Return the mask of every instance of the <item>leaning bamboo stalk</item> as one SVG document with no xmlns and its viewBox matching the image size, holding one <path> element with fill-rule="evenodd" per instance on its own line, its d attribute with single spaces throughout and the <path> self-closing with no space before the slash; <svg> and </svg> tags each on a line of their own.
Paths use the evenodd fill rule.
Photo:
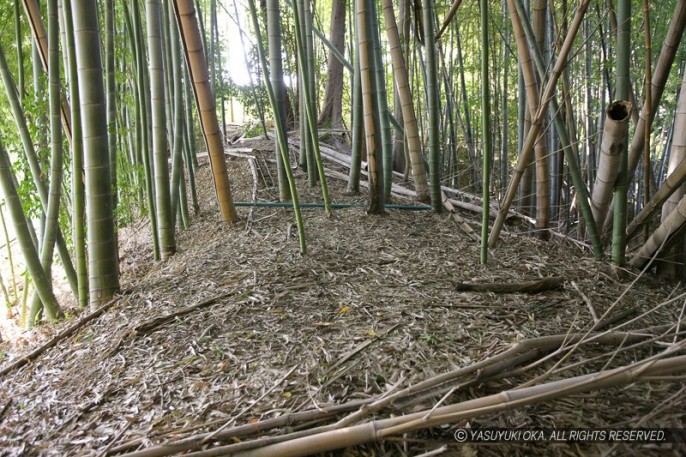
<svg viewBox="0 0 686 457">
<path fill-rule="evenodd" d="M 27 120 L 19 98 L 19 93 L 12 77 L 9 67 L 2 49 L 0 47 L 0 77 L 6 90 L 7 98 L 23 148 L 25 160 L 28 164 L 38 196 L 44 211 L 48 209 L 48 193 L 46 183 L 40 179 L 43 174 L 28 127 Z M 57 231 L 57 243 L 58 253 L 73 292 L 76 297 L 78 293 L 76 275 L 62 231 L 58 224 Z"/>
<path fill-rule="evenodd" d="M 195 96 L 202 128 L 210 156 L 210 162 L 213 175 L 216 195 L 224 221 L 231 223 L 238 219 L 232 198 L 227 168 L 223 152 L 223 144 L 216 110 L 215 99 L 210 84 L 207 62 L 198 26 L 195 8 L 191 0 L 174 0 L 174 6 L 181 36 L 184 52 L 193 86 Z"/>
<path fill-rule="evenodd" d="M 652 215 L 658 208 L 666 206 L 668 200 L 682 185 L 686 180 L 686 161 L 682 161 L 671 173 L 664 182 L 662 186 L 658 191 L 644 207 L 640 213 L 636 216 L 627 228 L 627 241 L 631 239 L 637 234 L 640 227 L 647 222 Z M 678 200 L 670 205 L 672 210 L 678 206 Z M 686 133 L 686 127 L 683 132 Z M 669 213 L 664 215 L 667 217 Z M 674 142 L 672 147 L 674 148 Z"/>
<path fill-rule="evenodd" d="M 669 246 L 670 239 L 683 227 L 686 222 L 686 197 L 683 197 L 678 204 L 659 226 L 631 260 L 630 265 L 636 268 L 642 268 L 650 259 L 664 248 Z"/>
<path fill-rule="evenodd" d="M 522 149 L 518 163 L 514 171 L 499 213 L 492 229 L 489 239 L 489 247 L 494 248 L 496 245 L 506 219 L 507 213 L 515 197 L 518 185 L 530 160 L 534 145 L 542 126 L 548 106 L 552 98 L 557 82 L 561 76 L 562 72 L 568 61 L 567 57 L 572 47 L 573 42 L 582 23 L 582 20 L 591 0 L 583 0 L 579 5 L 569 29 L 567 36 L 561 47 L 558 57 L 542 96 L 541 97 L 541 104 L 533 120 Z"/>
<path fill-rule="evenodd" d="M 38 49 L 41 62 L 46 73 L 48 69 L 48 40 L 47 33 L 41 18 L 40 9 L 37 0 L 22 0 L 34 40 L 38 43 Z M 61 119 L 65 134 L 70 143 L 72 136 L 71 127 L 71 117 L 69 104 L 65 97 L 62 97 L 61 104 Z"/>
<path fill-rule="evenodd" d="M 429 201 L 429 193 L 426 174 L 414 107 L 411 96 L 407 72 L 394 13 L 392 0 L 382 0 L 383 13 L 386 23 L 386 29 L 392 61 L 393 72 L 400 101 L 405 133 L 415 185 L 419 201 L 425 202 Z"/>
<path fill-rule="evenodd" d="M 591 198 L 591 207 L 597 227 L 603 227 L 612 199 L 614 186 L 618 175 L 620 156 L 625 148 L 626 137 L 630 118 L 631 106 L 630 102 L 620 101 L 610 104 L 607 109 L 601 146 L 600 160 Z"/>
<path fill-rule="evenodd" d="M 15 232 L 25 260 L 26 266 L 33 281 L 38 295 L 42 302 L 48 316 L 58 316 L 61 311 L 52 289 L 52 284 L 41 264 L 39 256 L 31 236 L 29 226 L 18 195 L 14 176 L 11 170 L 10 158 L 4 146 L 0 142 L 0 190 L 6 203 Z"/>
<path fill-rule="evenodd" d="M 581 172 L 577 152 L 572 146 L 566 123 L 560 115 L 554 115 L 553 120 L 564 154 L 576 193 L 577 201 L 583 217 L 594 254 L 599 259 L 602 255 L 602 247 L 600 237 L 591 211 L 588 189 Z M 535 37 L 530 22 L 526 18 L 525 10 L 521 0 L 516 0 L 517 15 L 511 14 L 513 30 L 520 26 L 522 27 L 532 48 L 532 54 L 540 80 L 545 80 L 546 66 L 541 51 L 536 44 Z M 551 112 L 556 113 L 561 112 L 557 96 L 553 95 L 551 102 Z"/>
<path fill-rule="evenodd" d="M 457 12 L 463 1 L 464 0 L 454 0 L 451 6 L 450 10 L 446 16 L 439 30 L 434 37 L 434 41 L 438 41 L 441 37 L 447 28 Z"/>
<path fill-rule="evenodd" d="M 651 105 L 644 104 L 640 114 L 639 120 L 636 126 L 629 150 L 629 176 L 633 175 L 643 152 L 644 145 L 645 123 L 650 123 L 656 114 L 673 63 L 686 25 L 686 1 L 677 1 L 667 34 L 664 39 L 663 45 L 657 61 L 651 82 Z"/>
</svg>

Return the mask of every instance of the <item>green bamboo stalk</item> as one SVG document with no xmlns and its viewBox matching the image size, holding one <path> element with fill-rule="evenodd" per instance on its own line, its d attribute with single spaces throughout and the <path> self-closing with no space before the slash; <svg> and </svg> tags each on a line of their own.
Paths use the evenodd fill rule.
<svg viewBox="0 0 686 457">
<path fill-rule="evenodd" d="M 286 90 L 283 77 L 281 43 L 281 30 L 279 0 L 267 0 L 266 8 L 267 16 L 267 28 L 270 64 L 270 83 L 276 99 L 276 110 L 274 113 L 274 122 L 282 124 L 282 130 L 287 131 L 285 106 L 286 94 Z M 285 167 L 290 163 L 283 160 L 284 155 L 282 150 L 276 152 L 277 173 L 277 177 L 279 192 L 279 200 L 283 202 L 290 200 L 290 195 Z M 280 148 L 279 141 L 277 138 L 276 143 L 276 149 Z M 288 156 L 288 149 L 285 155 Z"/>
<path fill-rule="evenodd" d="M 172 3 L 166 2 L 166 20 L 169 31 L 170 64 L 171 68 L 167 71 L 173 75 L 171 79 L 173 96 L 173 120 L 172 162 L 170 207 L 172 225 L 176 219 L 176 211 L 184 205 L 180 200 L 186 201 L 185 192 L 181 192 L 182 188 L 181 184 L 183 173 L 183 143 L 184 127 L 183 123 L 184 111 L 181 66 L 180 37 Z M 185 182 L 183 188 L 185 191 Z"/>
<path fill-rule="evenodd" d="M 168 145 L 166 129 L 165 82 L 161 28 L 161 0 L 146 0 L 146 24 L 149 54 L 149 67 L 151 87 L 150 95 L 152 111 L 153 148 L 156 206 L 161 258 L 163 261 L 175 253 L 176 247 L 173 216 L 171 202 L 167 151 Z"/>
<path fill-rule="evenodd" d="M 481 16 L 480 15 L 482 52 L 481 61 L 481 84 L 482 106 L 482 134 L 483 152 L 482 193 L 483 203 L 480 262 L 485 265 L 488 259 L 488 231 L 490 211 L 490 173 L 491 141 L 490 120 L 491 116 L 490 103 L 489 51 L 489 25 L 488 0 L 480 0 Z M 434 35 L 427 32 L 424 33 L 429 37 Z"/>
<path fill-rule="evenodd" d="M 322 195 L 326 208 L 327 217 L 331 217 L 332 213 L 330 198 L 328 192 L 328 188 L 320 152 L 317 127 L 317 118 L 314 109 L 314 95 L 312 89 L 313 82 L 308 79 L 308 73 L 303 73 L 305 85 L 303 85 L 305 98 L 308 102 L 305 105 L 309 131 L 313 149 L 314 158 L 319 176 L 322 190 Z M 296 39 L 297 45 L 300 50 L 298 54 L 302 67 L 306 69 L 307 65 L 305 61 L 306 53 L 302 52 L 305 48 L 305 43 L 303 43 L 300 34 L 296 34 Z M 296 30 L 300 30 L 300 19 L 296 7 L 294 10 L 294 21 Z"/>
<path fill-rule="evenodd" d="M 49 81 L 49 113 L 51 158 L 50 159 L 50 176 L 48 194 L 48 204 L 45 213 L 46 222 L 41 247 L 40 260 L 48 280 L 50 280 L 57 228 L 59 223 L 59 210 L 61 193 L 63 156 L 62 145 L 62 135 L 60 101 L 59 33 L 57 10 L 57 0 L 48 0 L 47 4 L 48 16 L 48 33 L 49 63 L 48 67 Z M 30 327 L 34 325 L 36 318 L 42 307 L 39 300 L 33 300 L 28 323 Z M 49 319 L 57 317 L 47 306 L 43 306 Z"/>
<path fill-rule="evenodd" d="M 192 82 L 190 78 L 187 62 L 184 61 L 184 84 L 185 120 L 184 118 L 186 132 L 185 139 L 186 145 L 188 149 L 188 154 L 190 165 L 194 171 L 198 168 L 197 153 L 197 148 L 195 134 L 195 125 L 192 108 Z M 194 207 L 197 206 L 197 195 L 194 201 Z M 195 186 L 194 178 L 191 178 L 193 183 L 193 189 Z M 196 195 L 194 191 L 192 195 Z"/>
<path fill-rule="evenodd" d="M 51 282 L 43 268 L 37 251 L 32 239 L 29 227 L 19 197 L 12 173 L 10 159 L 4 146 L 0 141 L 0 189 L 5 200 L 19 245 L 21 249 L 30 275 L 34 282 L 36 291 L 43 305 L 47 315 L 51 319 L 55 319 L 60 315 L 61 311 L 53 292 Z"/>
<path fill-rule="evenodd" d="M 357 24 L 357 47 L 359 52 L 360 74 L 362 92 L 363 114 L 368 166 L 368 176 L 369 184 L 367 214 L 380 214 L 384 213 L 383 166 L 380 139 L 380 124 L 379 120 L 374 72 L 375 62 L 373 48 L 372 28 L 369 16 L 372 8 L 370 2 L 366 0 L 356 0 L 356 7 L 355 16 Z"/>
<path fill-rule="evenodd" d="M 113 0 L 105 0 L 105 57 L 106 98 L 107 108 L 108 142 L 111 180 L 113 191 L 113 207 L 116 208 L 118 200 L 117 193 L 117 155 L 116 92 L 115 69 L 114 16 L 114 9 Z"/>
<path fill-rule="evenodd" d="M 617 265 L 623 265 L 625 261 L 627 212 L 627 190 L 629 178 L 628 173 L 628 129 L 624 136 L 624 141 L 620 141 L 621 146 L 620 155 L 619 170 L 615 186 L 612 246 L 612 261 Z M 617 11 L 617 62 L 616 95 L 617 100 L 629 100 L 630 94 L 630 67 L 631 45 L 630 29 L 631 9 L 631 0 L 619 0 Z"/>
<path fill-rule="evenodd" d="M 363 117 L 362 94 L 359 53 L 359 48 L 356 48 L 354 55 L 354 66 L 352 86 L 353 95 L 352 104 L 352 137 L 351 160 L 347 189 L 347 191 L 356 194 L 360 192 L 360 177 L 362 156 L 364 145 L 364 122 Z M 352 20 L 354 27 L 355 40 L 357 40 L 358 30 L 358 25 L 354 15 L 355 7 L 353 4 L 353 15 Z"/>
<path fill-rule="evenodd" d="M 388 108 L 388 99 L 386 85 L 386 70 L 383 63 L 379 31 L 378 10 L 377 12 L 376 1 L 371 1 L 371 20 L 373 49 L 375 64 L 375 80 L 378 111 L 378 115 L 381 131 L 380 130 L 383 164 L 384 201 L 390 203 L 393 171 L 393 145 L 390 118 L 391 114 Z"/>
<path fill-rule="evenodd" d="M 71 4 L 71 11 L 74 22 L 75 49 L 78 69 L 80 102 L 83 123 L 85 183 L 86 189 L 87 240 L 89 267 L 89 300 L 92 308 L 96 308 L 110 300 L 119 286 L 117 248 L 115 240 L 112 201 L 112 189 L 110 181 L 105 91 L 102 70 L 101 43 L 96 0 L 82 0 Z"/>
<path fill-rule="evenodd" d="M 149 119 L 146 101 L 148 92 L 146 88 L 145 55 L 142 28 L 140 21 L 140 11 L 138 2 L 132 2 L 134 12 L 130 13 L 126 1 L 123 6 L 126 21 L 129 26 L 135 56 L 136 82 L 135 86 L 137 130 L 138 149 L 143 164 L 149 220 L 151 224 L 151 233 L 153 245 L 153 256 L 156 261 L 160 259 L 159 234 L 157 228 L 157 223 L 152 170 L 152 164 L 150 158 Z"/>
<path fill-rule="evenodd" d="M 10 107 L 22 144 L 25 157 L 30 169 L 32 178 L 44 211 L 48 209 L 48 192 L 45 183 L 42 179 L 43 175 L 29 130 L 28 124 L 23 110 L 18 91 L 13 79 L 3 51 L 0 45 L 0 77 L 5 87 Z M 76 297 L 78 293 L 77 275 L 70 257 L 68 249 L 60 227 L 57 226 L 57 243 L 58 253 L 71 289 Z"/>
<path fill-rule="evenodd" d="M 83 135 L 81 119 L 80 99 L 78 85 L 78 74 L 76 62 L 73 23 L 73 19 L 71 15 L 71 0 L 63 0 L 63 8 L 65 29 L 67 44 L 66 50 L 68 65 L 67 71 L 68 75 L 70 99 L 73 105 L 71 111 L 72 139 L 71 183 L 72 199 L 72 243 L 74 247 L 74 255 L 76 263 L 78 290 L 78 302 L 80 307 L 85 308 L 88 304 L 88 278 L 85 237 L 85 193 L 83 175 Z"/>
<path fill-rule="evenodd" d="M 13 292 L 15 297 L 15 301 L 19 301 L 17 281 L 16 280 L 16 274 L 12 251 L 11 241 L 9 235 L 2 206 L 0 206 L 0 224 L 2 227 L 3 232 L 6 246 L 11 278 L 12 282 Z"/>
<path fill-rule="evenodd" d="M 17 57 L 17 86 L 19 94 L 19 98 L 23 98 L 25 93 L 25 76 L 24 61 L 23 40 L 23 36 L 21 24 L 20 0 L 14 0 L 14 15 L 15 37 L 15 42 Z"/>
<path fill-rule="evenodd" d="M 431 44 L 426 46 L 425 56 L 426 74 L 427 78 L 426 83 L 426 89 L 428 100 L 428 115 L 429 150 L 428 154 L 429 158 L 428 162 L 429 166 L 429 187 L 432 206 L 436 212 L 442 212 L 442 201 L 440 183 L 440 143 L 439 120 L 439 92 L 438 81 L 436 72 L 437 66 L 435 47 Z M 425 37 L 434 37 L 434 9 L 432 0 L 424 0 L 422 7 L 422 12 Z"/>
<path fill-rule="evenodd" d="M 263 48 L 258 20 L 254 0 L 248 0 L 249 7 L 256 35 L 257 47 L 262 69 L 265 76 L 265 85 L 273 112 L 277 113 L 276 98 L 271 85 L 267 81 L 267 77 L 268 71 L 266 61 L 265 52 Z M 305 255 L 307 251 L 305 235 L 303 222 L 299 204 L 297 190 L 295 184 L 295 180 L 290 166 L 285 166 L 286 171 L 298 230 L 300 249 L 301 254 Z M 286 133 L 283 129 L 280 123 L 275 123 L 281 154 L 285 163 L 289 164 L 289 159 L 285 151 L 287 151 L 287 140 Z"/>
</svg>

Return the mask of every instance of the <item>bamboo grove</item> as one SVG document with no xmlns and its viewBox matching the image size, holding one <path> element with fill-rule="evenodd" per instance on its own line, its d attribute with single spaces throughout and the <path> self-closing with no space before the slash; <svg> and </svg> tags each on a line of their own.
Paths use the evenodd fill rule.
<svg viewBox="0 0 686 457">
<path fill-rule="evenodd" d="M 155 0 L 135 1 L 12 0 L 12 7 L 0 12 L 0 71 L 5 97 L 0 99 L 0 174 L 2 219 L 11 275 L 0 279 L 7 304 L 21 304 L 23 322 L 28 326 L 63 314 L 52 288 L 53 258 L 57 259 L 80 306 L 99 307 L 119 289 L 118 228 L 144 217 L 151 225 L 150 250 L 161 261 L 176 253 L 176 229 L 187 227 L 200 208 L 195 181 L 198 148 L 208 151 L 219 213 L 227 224 L 238 221 L 224 155 L 225 130 L 237 102 L 256 117 L 259 134 L 274 136 L 279 200 L 293 205 L 301 252 L 306 253 L 306 238 L 294 171 L 301 168 L 309 186 L 320 186 L 325 211 L 333 214 L 323 162 L 331 156 L 329 141 L 340 151 L 335 159 L 349 168 L 348 192 L 357 193 L 366 185 L 368 214 L 383 213 L 402 183 L 417 202 L 436 211 L 465 209 L 482 213 L 481 263 L 497 245 L 506 221 L 514 212 L 539 239 L 571 239 L 598 257 L 610 255 L 614 263 L 639 268 L 655 264 L 663 273 L 682 278 L 685 255 L 682 230 L 686 222 L 686 82 L 682 41 L 686 18 L 686 4 L 680 1 L 612 0 L 349 1 L 263 0 Z M 20 298 L 5 216 L 25 257 L 24 296 Z M 250 84 L 239 85 L 231 79 L 228 66 L 246 65 Z M 239 30 L 240 48 L 226 44 L 227 27 Z"/>
</svg>

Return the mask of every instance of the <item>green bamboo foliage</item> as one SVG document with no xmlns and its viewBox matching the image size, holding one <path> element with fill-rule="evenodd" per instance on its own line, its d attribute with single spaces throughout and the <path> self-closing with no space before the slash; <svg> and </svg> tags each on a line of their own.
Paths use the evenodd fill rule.
<svg viewBox="0 0 686 457">
<path fill-rule="evenodd" d="M 440 120 L 439 103 L 439 90 L 437 72 L 436 50 L 430 38 L 434 36 L 434 9 L 432 0 L 423 0 L 422 12 L 424 31 L 428 44 L 425 48 L 426 84 L 426 89 L 428 101 L 428 123 L 429 145 L 428 157 L 429 169 L 429 183 L 431 202 L 434 211 L 442 212 L 442 202 L 440 184 L 440 139 L 439 124 Z"/>
<path fill-rule="evenodd" d="M 108 146 L 106 106 L 102 66 L 100 32 L 98 24 L 97 4 L 95 0 L 83 0 L 70 4 L 74 25 L 75 47 L 82 118 L 84 149 L 84 161 L 88 245 L 89 301 L 92 307 L 98 307 L 110 299 L 119 287 L 117 248 L 115 243 L 112 190 L 110 179 L 109 162 Z"/>
<path fill-rule="evenodd" d="M 491 141 L 490 120 L 491 116 L 490 103 L 489 53 L 489 17 L 488 0 L 480 0 L 481 14 L 481 42 L 482 48 L 481 83 L 482 105 L 482 137 L 483 149 L 482 194 L 483 202 L 482 225 L 480 259 L 481 264 L 486 264 L 488 257 L 488 233 L 490 206 L 490 173 L 491 165 L 490 161 L 491 153 Z"/>
<path fill-rule="evenodd" d="M 279 0 L 267 0 L 267 28 L 270 63 L 270 80 L 274 94 L 276 98 L 276 110 L 274 113 L 274 122 L 281 124 L 283 130 L 287 132 L 286 125 L 286 114 L 285 109 L 286 93 L 283 75 L 281 45 L 281 29 Z M 285 167 L 289 162 L 284 163 L 283 156 L 288 157 L 288 150 L 286 150 L 284 155 L 284 151 L 277 151 L 276 155 L 277 165 L 277 176 L 279 191 L 279 198 L 282 202 L 290 200 L 290 195 Z M 280 148 L 278 138 L 276 141 L 276 147 Z"/>
<path fill-rule="evenodd" d="M 27 18 L 28 18 L 34 42 L 37 47 L 39 60 L 46 72 L 48 71 L 48 40 L 46 31 L 41 18 L 41 11 L 39 6 L 37 0 L 22 0 Z M 66 100 L 61 100 L 61 118 L 65 136 L 71 142 L 71 122 L 70 107 Z M 35 73 L 34 75 L 34 81 L 37 80 Z M 37 65 L 38 61 L 33 62 Z"/>
<path fill-rule="evenodd" d="M 7 206 L 13 226 L 29 272 L 48 318 L 55 319 L 60 316 L 61 311 L 53 292 L 51 280 L 43 269 L 39 256 L 31 236 L 29 225 L 24 213 L 14 180 L 16 179 L 12 173 L 10 159 L 4 146 L 0 141 L 0 189 Z"/>
<path fill-rule="evenodd" d="M 161 28 L 162 17 L 160 0 L 146 0 L 146 23 L 149 54 L 149 65 L 151 89 L 153 145 L 155 191 L 158 229 L 160 245 L 160 253 L 163 260 L 174 254 L 176 249 L 170 190 L 167 153 L 168 147 L 166 124 L 165 87 L 165 80 Z"/>
</svg>

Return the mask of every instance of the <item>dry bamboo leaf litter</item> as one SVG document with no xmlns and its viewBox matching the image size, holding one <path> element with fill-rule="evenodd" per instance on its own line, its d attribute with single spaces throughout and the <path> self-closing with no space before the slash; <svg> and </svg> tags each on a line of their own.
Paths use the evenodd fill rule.
<svg viewBox="0 0 686 457">
<path fill-rule="evenodd" d="M 607 265 L 584 256 L 576 246 L 564 246 L 561 239 L 546 244 L 524 236 L 510 236 L 499 245 L 486 268 L 478 264 L 478 246 L 453 220 L 433 213 L 390 211 L 383 217 L 366 216 L 362 207 L 339 210 L 328 220 L 321 209 L 303 209 L 310 253 L 300 257 L 290 209 L 255 207 L 251 224 L 222 225 L 215 206 L 207 165 L 199 168 L 201 210 L 189 230 L 178 234 L 179 253 L 167 262 L 152 262 L 148 224 L 141 223 L 121 231 L 123 282 L 130 293 L 130 303 L 108 312 L 27 365 L 0 379 L 0 403 L 4 408 L 0 429 L 0 452 L 9 455 L 91 455 L 135 441 L 128 451 L 217 429 L 238 419 L 234 425 L 251 424 L 295 411 L 323 408 L 353 400 L 370 401 L 400 382 L 398 390 L 502 352 L 516 341 L 589 329 L 593 322 L 587 303 L 573 287 L 534 295 L 455 291 L 455 283 L 515 283 L 555 276 L 574 281 L 600 317 L 629 284 Z M 543 427 L 662 426 L 683 425 L 685 396 L 676 382 L 658 382 L 583 394 L 471 420 L 473 426 Z M 603 445 L 556 446 L 532 445 L 456 447 L 449 428 L 440 428 L 346 451 L 344 455 L 380 455 L 421 454 L 444 444 L 459 455 L 550 455 L 576 455 L 576 451 L 597 453 Z M 613 313 L 637 308 L 639 314 L 664 301 L 673 290 L 659 280 L 644 278 L 624 297 Z M 553 364 L 458 389 L 446 402 L 452 403 L 496 393 L 544 373 Z M 236 201 L 251 201 L 254 178 L 246 159 L 228 159 Z M 231 296 L 169 320 L 150 333 L 134 336 L 136 326 L 233 291 Z M 676 302 L 630 326 L 636 328 L 675 322 L 681 306 Z M 616 354 L 612 366 L 657 353 L 658 347 L 652 345 Z M 271 200 L 273 184 L 260 160 L 257 201 Z M 343 182 L 329 181 L 334 201 L 364 203 L 365 196 L 346 196 Z M 592 345 L 583 348 L 565 363 L 570 365 L 605 354 L 606 350 Z M 298 172 L 301 201 L 319 201 L 318 188 L 310 189 Z M 601 369 L 607 358 L 559 374 L 571 377 Z M 35 339 L 46 339 L 69 324 L 60 324 L 54 329 L 37 329 Z M 423 399 L 412 408 L 431 407 L 445 392 Z M 253 146 L 257 158 L 274 145 Z M 18 345 L 5 360 L 24 353 L 25 346 Z"/>
</svg>

